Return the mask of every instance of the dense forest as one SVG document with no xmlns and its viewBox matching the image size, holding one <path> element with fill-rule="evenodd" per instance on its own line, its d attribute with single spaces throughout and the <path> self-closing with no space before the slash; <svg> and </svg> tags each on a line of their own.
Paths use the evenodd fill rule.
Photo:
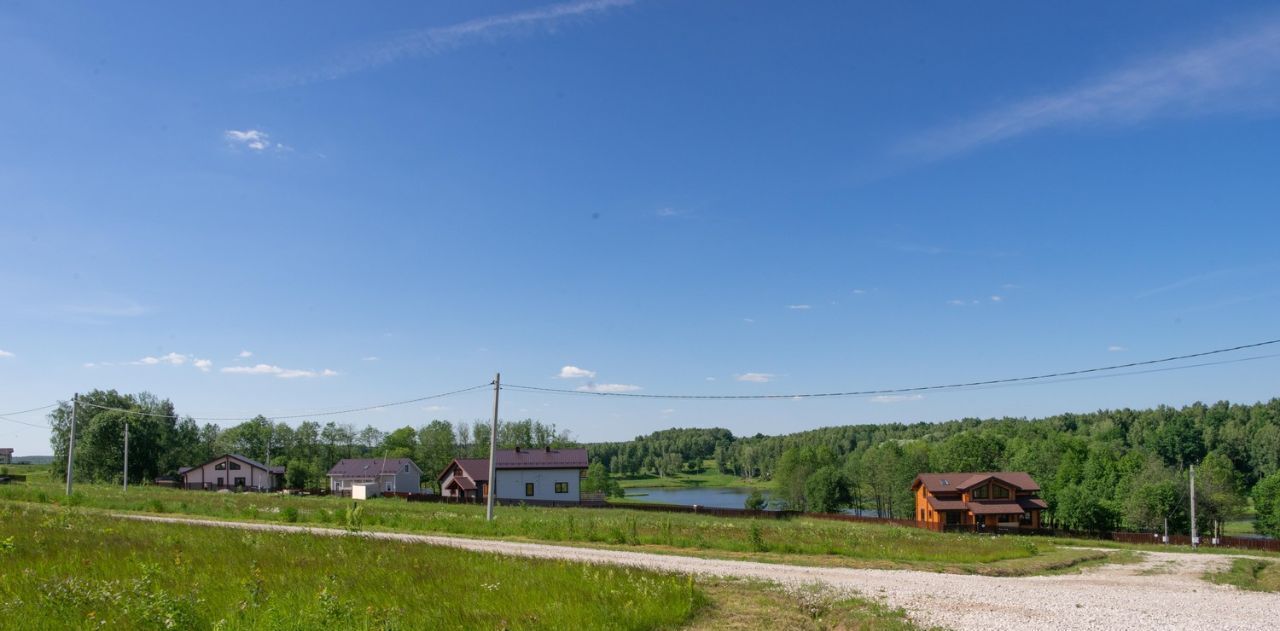
<svg viewBox="0 0 1280 631">
<path fill-rule="evenodd" d="M 1054 526 L 1083 530 L 1127 528 L 1157 530 L 1167 517 L 1172 531 L 1189 530 L 1189 467 L 1196 466 L 1197 523 L 1204 533 L 1213 523 L 1244 517 L 1253 501 L 1259 530 L 1280 536 L 1280 399 L 1249 405 L 1218 403 L 1138 410 L 1124 409 L 1032 419 L 967 419 L 938 423 L 837 426 L 778 436 L 735 437 L 726 429 L 672 429 L 627 441 L 590 445 L 591 455 L 616 475 L 664 475 L 696 469 L 707 459 L 723 472 L 773 482 L 776 497 L 792 508 L 820 511 L 849 507 L 872 509 L 885 516 L 910 518 L 914 507 L 909 483 L 920 472 L 1003 470 L 1028 471 L 1039 483 L 1050 508 L 1047 517 Z"/>
<path fill-rule="evenodd" d="M 97 390 L 81 396 L 77 414 L 74 468 L 76 479 L 118 483 L 123 475 L 123 439 L 125 423 L 129 425 L 129 479 L 136 482 L 172 475 L 182 466 L 198 464 L 225 453 L 234 453 L 272 465 L 286 465 L 286 485 L 295 488 L 327 487 L 326 472 L 341 458 L 382 457 L 410 457 L 424 470 L 424 482 L 435 482 L 435 474 L 456 457 L 488 457 L 490 424 L 482 421 L 452 424 L 438 419 L 416 429 L 409 425 L 386 433 L 371 426 L 360 429 L 345 423 L 303 421 L 295 426 L 259 417 L 225 428 L 178 415 L 171 402 L 147 393 L 133 395 Z M 531 419 L 500 423 L 498 441 L 500 448 L 544 446 L 575 446 L 567 432 Z M 64 477 L 71 417 L 71 404 L 66 401 L 50 414 L 54 476 Z"/>
</svg>

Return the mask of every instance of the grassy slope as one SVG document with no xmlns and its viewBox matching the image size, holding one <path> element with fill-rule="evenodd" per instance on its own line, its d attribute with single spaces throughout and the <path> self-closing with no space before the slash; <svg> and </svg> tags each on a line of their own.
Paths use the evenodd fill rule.
<svg viewBox="0 0 1280 631">
<path fill-rule="evenodd" d="M 867 567 L 907 567 L 940 571 L 1015 574 L 1042 571 L 1046 563 L 1057 566 L 1098 556 L 1095 552 L 1062 550 L 1042 540 L 1012 537 L 977 537 L 882 525 L 803 519 L 781 521 L 707 517 L 699 515 L 645 512 L 620 509 L 556 509 L 525 507 L 501 507 L 496 522 L 485 522 L 482 507 L 409 502 L 393 499 L 378 499 L 364 503 L 364 526 L 372 529 L 517 539 L 645 550 L 659 552 L 794 563 Z M 0 498 L 47 504 L 70 504 L 99 509 L 184 514 L 209 517 L 342 526 L 350 499 L 200 492 L 151 487 L 132 487 L 127 494 L 115 486 L 81 485 L 69 502 L 59 485 L 47 480 L 0 487 Z"/>
<path fill-rule="evenodd" d="M 681 626 L 704 607 L 706 596 L 688 577 L 633 569 L 510 558 L 421 545 L 287 534 L 228 531 L 211 533 L 177 525 L 124 522 L 74 509 L 60 509 L 0 503 L 0 627 L 21 628 L 204 629 L 221 629 L 410 628 L 576 628 L 645 629 Z"/>
<path fill-rule="evenodd" d="M 1227 571 L 1206 574 L 1205 579 L 1216 583 L 1234 585 L 1246 590 L 1272 592 L 1280 592 L 1280 563 L 1258 559 L 1235 559 Z"/>
<path fill-rule="evenodd" d="M 760 479 L 752 480 L 746 480 L 735 475 L 717 472 L 713 459 L 704 462 L 703 472 L 695 474 L 679 474 L 672 476 L 660 476 L 646 475 L 618 478 L 619 484 L 624 488 L 647 487 L 678 488 L 708 488 L 725 487 L 754 488 L 767 489 L 772 487 L 771 483 Z"/>
</svg>

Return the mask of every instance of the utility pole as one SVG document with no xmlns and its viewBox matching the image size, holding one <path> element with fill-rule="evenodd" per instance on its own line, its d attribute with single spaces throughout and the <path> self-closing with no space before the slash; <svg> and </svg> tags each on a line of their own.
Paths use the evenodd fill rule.
<svg viewBox="0 0 1280 631">
<path fill-rule="evenodd" d="M 73 401 L 71 415 L 71 428 L 68 449 L 68 459 L 66 473 L 66 493 L 69 497 L 72 493 L 73 479 L 72 475 L 76 428 L 76 414 L 78 402 L 78 393 L 73 394 Z"/>
<path fill-rule="evenodd" d="M 486 520 L 491 522 L 494 517 L 494 511 L 496 491 L 496 449 L 498 429 L 500 380 L 500 373 L 496 373 L 494 381 L 494 406 L 491 429 L 490 442 L 490 457 L 488 477 L 488 483 L 486 487 L 487 493 Z"/>
<path fill-rule="evenodd" d="M 1195 484 L 1195 478 L 1194 465 L 1190 465 L 1190 511 L 1191 527 L 1190 532 L 1192 549 L 1196 548 L 1198 543 L 1196 517 Z"/>
<path fill-rule="evenodd" d="M 129 423 L 126 421 L 124 428 L 124 457 L 123 480 L 123 490 L 127 492 L 128 486 L 128 455 Z"/>
</svg>

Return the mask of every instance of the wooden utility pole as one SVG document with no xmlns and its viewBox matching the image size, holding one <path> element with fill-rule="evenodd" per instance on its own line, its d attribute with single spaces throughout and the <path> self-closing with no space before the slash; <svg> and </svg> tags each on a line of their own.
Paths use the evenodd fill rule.
<svg viewBox="0 0 1280 631">
<path fill-rule="evenodd" d="M 1195 478 L 1194 465 L 1190 465 L 1190 515 L 1191 525 L 1190 529 L 1191 543 L 1192 549 L 1196 548 L 1198 543 L 1196 517 L 1195 484 Z"/>
<path fill-rule="evenodd" d="M 487 494 L 486 521 L 492 521 L 494 517 L 494 511 L 496 491 L 496 451 L 498 428 L 500 382 L 500 373 L 496 373 L 494 381 L 494 406 L 491 429 L 488 480 L 486 487 Z"/>
<path fill-rule="evenodd" d="M 123 478 L 123 490 L 127 492 L 128 486 L 128 476 L 129 472 L 128 467 L 128 457 L 129 423 L 126 421 L 124 428 L 124 455 Z"/>
<path fill-rule="evenodd" d="M 72 492 L 73 480 L 72 476 L 76 428 L 76 415 L 78 400 L 78 393 L 73 394 L 73 401 L 71 415 L 71 427 L 68 448 L 68 457 L 66 473 L 66 493 L 69 497 Z"/>
</svg>

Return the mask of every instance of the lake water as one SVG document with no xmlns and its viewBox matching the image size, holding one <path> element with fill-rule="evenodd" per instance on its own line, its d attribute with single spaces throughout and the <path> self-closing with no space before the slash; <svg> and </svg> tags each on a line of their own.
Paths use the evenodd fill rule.
<svg viewBox="0 0 1280 631">
<path fill-rule="evenodd" d="M 737 487 L 688 488 L 637 487 L 626 489 L 626 496 L 640 502 L 683 505 L 695 505 L 719 508 L 732 508 L 741 509 L 745 507 L 745 501 L 754 489 Z M 840 512 L 848 514 L 858 514 L 871 517 L 877 516 L 874 510 L 865 510 L 847 509 Z M 768 503 L 767 509 L 777 509 L 770 500 L 771 491 L 761 489 Z"/>
</svg>

